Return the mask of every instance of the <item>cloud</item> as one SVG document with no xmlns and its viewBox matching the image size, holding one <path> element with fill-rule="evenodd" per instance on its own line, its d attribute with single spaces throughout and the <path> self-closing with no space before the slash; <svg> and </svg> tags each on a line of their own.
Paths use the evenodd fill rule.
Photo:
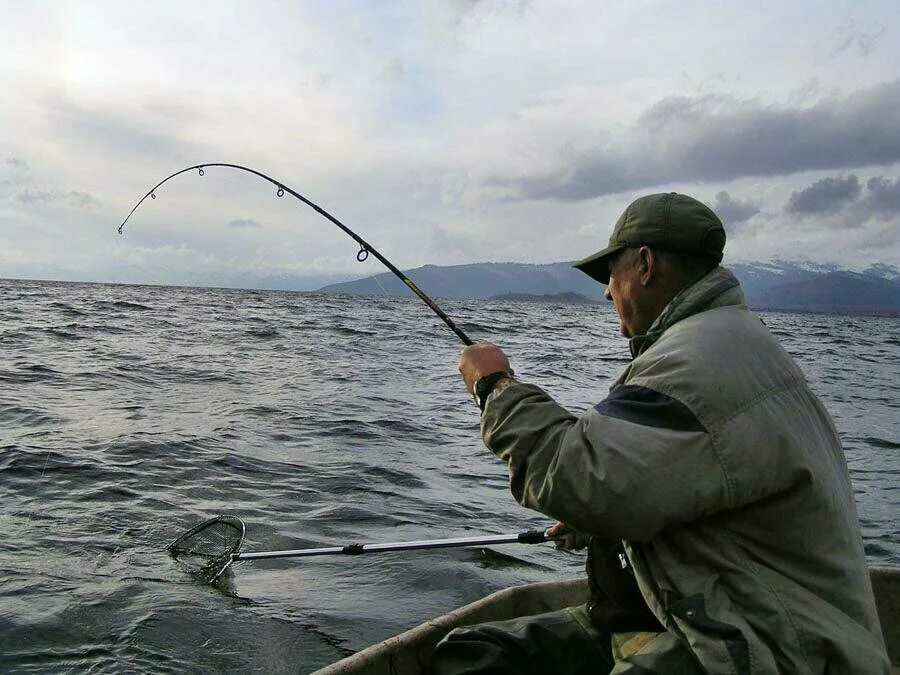
<svg viewBox="0 0 900 675">
<path fill-rule="evenodd" d="M 507 198 L 529 199 L 584 200 L 615 193 L 674 183 L 726 181 L 748 176 L 776 176 L 815 170 L 844 169 L 900 163 L 900 79 L 850 94 L 844 98 L 827 98 L 809 107 L 765 106 L 754 100 L 741 100 L 724 96 L 668 96 L 646 110 L 628 130 L 580 149 L 559 148 L 557 162 L 543 160 L 541 165 L 556 164 L 554 170 L 512 171 L 488 179 L 488 183 L 505 188 Z"/>
<path fill-rule="evenodd" d="M 17 157 L 8 157 L 4 159 L 3 166 L 8 170 L 3 172 L 7 175 L 0 176 L 0 187 L 7 187 L 27 182 L 28 164 L 24 159 Z"/>
<path fill-rule="evenodd" d="M 437 0 L 436 7 L 450 25 L 460 25 L 464 20 L 487 15 L 521 15 L 531 7 L 533 0 Z"/>
<path fill-rule="evenodd" d="M 880 176 L 871 178 L 866 182 L 867 194 L 861 202 L 861 206 L 864 210 L 873 215 L 890 216 L 900 213 L 900 178 L 893 181 Z"/>
<path fill-rule="evenodd" d="M 47 123 L 60 140 L 89 148 L 92 154 L 104 153 L 112 157 L 120 157 L 124 155 L 139 155 L 144 162 L 148 157 L 172 159 L 195 155 L 198 150 L 197 144 L 181 138 L 188 126 L 204 117 L 200 111 L 190 109 L 185 106 L 168 106 L 165 101 L 144 103 L 138 111 L 76 102 L 59 96 L 50 96 L 45 99 L 43 106 Z"/>
<path fill-rule="evenodd" d="M 804 189 L 793 192 L 784 208 L 784 213 L 802 216 L 835 216 L 824 223 L 830 227 L 866 228 L 885 246 L 897 245 L 898 237 L 894 220 L 900 213 L 900 178 L 894 179 L 882 176 L 871 177 L 865 183 L 865 191 L 855 173 L 845 176 L 827 177 L 816 181 Z"/>
<path fill-rule="evenodd" d="M 882 176 L 871 177 L 865 183 L 865 192 L 856 174 L 850 174 L 846 176 L 827 177 L 816 181 L 807 187 L 792 193 L 784 209 L 785 213 L 800 215 L 831 215 L 841 212 L 848 219 L 857 224 L 872 218 L 889 219 L 900 214 L 900 178 L 894 179 Z"/>
<path fill-rule="evenodd" d="M 886 29 L 884 25 L 879 25 L 868 30 L 859 26 L 857 22 L 851 19 L 846 22 L 839 28 L 840 36 L 840 42 L 830 54 L 834 57 L 850 49 L 855 48 L 861 56 L 868 56 L 872 51 L 879 39 L 886 33 Z"/>
<path fill-rule="evenodd" d="M 35 190 L 31 189 L 25 189 L 17 193 L 13 196 L 13 200 L 20 203 L 29 205 L 44 204 L 57 204 L 72 208 L 91 208 L 100 205 L 100 201 L 87 192 L 73 191 L 64 192 Z"/>
<path fill-rule="evenodd" d="M 252 219 L 246 218 L 241 218 L 230 220 L 226 225 L 231 228 L 261 228 L 261 224 Z"/>
<path fill-rule="evenodd" d="M 430 229 L 426 245 L 426 249 L 443 264 L 468 262 L 479 253 L 476 239 L 469 233 L 453 230 L 437 225 Z"/>
<path fill-rule="evenodd" d="M 721 191 L 716 194 L 713 209 L 722 220 L 726 224 L 736 225 L 744 222 L 760 212 L 759 206 L 755 203 L 749 200 L 742 201 L 731 197 L 727 191 Z"/>
<path fill-rule="evenodd" d="M 861 186 L 858 178 L 854 173 L 844 177 L 826 177 L 815 182 L 806 188 L 792 193 L 785 208 L 786 213 L 805 215 L 835 213 L 848 204 L 856 200 L 861 192 Z"/>
<path fill-rule="evenodd" d="M 392 80 L 399 80 L 406 74 L 407 68 L 403 60 L 397 56 L 392 56 L 385 61 L 382 71 L 382 74 L 385 79 Z"/>
</svg>

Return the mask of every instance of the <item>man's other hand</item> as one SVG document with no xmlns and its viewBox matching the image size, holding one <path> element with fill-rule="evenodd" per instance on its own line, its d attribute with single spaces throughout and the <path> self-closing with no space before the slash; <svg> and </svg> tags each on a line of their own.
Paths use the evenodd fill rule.
<svg viewBox="0 0 900 675">
<path fill-rule="evenodd" d="M 485 342 L 479 342 L 463 348 L 460 358 L 459 370 L 462 375 L 467 390 L 471 395 L 474 391 L 474 385 L 477 380 L 489 374 L 500 371 L 506 371 L 512 376 L 513 372 L 508 359 L 502 350 L 495 345 Z"/>
<path fill-rule="evenodd" d="M 569 551 L 579 550 L 584 548 L 588 545 L 589 536 L 575 531 L 562 522 L 558 522 L 546 530 L 545 535 L 549 538 L 556 538 L 555 543 L 557 549 Z"/>
</svg>

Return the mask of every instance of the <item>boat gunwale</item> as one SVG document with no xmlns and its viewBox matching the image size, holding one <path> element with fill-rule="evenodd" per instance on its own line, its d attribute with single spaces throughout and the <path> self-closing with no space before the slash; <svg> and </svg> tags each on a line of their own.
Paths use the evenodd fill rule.
<svg viewBox="0 0 900 675">
<path fill-rule="evenodd" d="M 586 578 L 542 582 L 504 588 L 370 646 L 337 662 L 316 671 L 313 675 L 350 675 L 354 673 L 384 674 L 425 672 L 433 649 L 437 642 L 453 628 L 488 621 L 494 621 L 561 609 L 587 602 L 589 590 Z M 884 636 L 892 666 L 891 675 L 900 674 L 900 567 L 872 566 L 869 570 Z"/>
</svg>

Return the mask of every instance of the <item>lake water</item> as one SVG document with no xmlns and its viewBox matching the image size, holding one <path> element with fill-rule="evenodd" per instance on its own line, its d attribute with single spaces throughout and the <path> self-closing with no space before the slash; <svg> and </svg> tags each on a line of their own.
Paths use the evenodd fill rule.
<svg viewBox="0 0 900 675">
<path fill-rule="evenodd" d="M 164 547 L 187 527 L 218 514 L 238 515 L 248 525 L 244 551 L 514 532 L 546 526 L 550 521 L 518 506 L 508 493 L 505 467 L 480 444 L 477 414 L 456 372 L 460 343 L 416 298 L 371 298 L 264 292 L 0 280 L 0 524 L 0 670 L 7 671 L 180 672 L 187 670 L 307 672 L 492 591 L 515 584 L 581 576 L 583 557 L 555 551 L 549 544 L 248 562 L 236 565 L 218 589 L 201 584 L 164 553 Z M 798 361 L 837 422 L 851 470 L 869 559 L 872 564 L 900 565 L 897 513 L 900 500 L 900 320 L 767 313 L 763 318 Z M 448 301 L 440 305 L 473 338 L 494 341 L 506 349 L 520 378 L 540 384 L 576 412 L 599 401 L 629 358 L 611 307 Z"/>
</svg>

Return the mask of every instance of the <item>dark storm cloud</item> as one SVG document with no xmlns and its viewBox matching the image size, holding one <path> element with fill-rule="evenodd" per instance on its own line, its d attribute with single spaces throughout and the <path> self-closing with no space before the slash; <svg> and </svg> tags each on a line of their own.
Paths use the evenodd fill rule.
<svg viewBox="0 0 900 675">
<path fill-rule="evenodd" d="M 872 218 L 890 219 L 900 214 L 900 178 L 894 179 L 881 176 L 872 177 L 865 182 L 865 191 L 855 173 L 845 176 L 827 177 L 819 180 L 802 190 L 793 192 L 784 209 L 786 213 L 801 215 L 844 213 L 850 221 L 859 224 Z"/>
<path fill-rule="evenodd" d="M 866 182 L 867 192 L 860 204 L 861 208 L 873 215 L 886 216 L 892 216 L 900 213 L 900 178 L 892 181 L 883 177 L 873 177 Z"/>
<path fill-rule="evenodd" d="M 30 205 L 43 204 L 53 204 L 67 206 L 73 208 L 90 208 L 99 205 L 100 202 L 90 194 L 85 192 L 74 191 L 62 192 L 26 189 L 16 193 L 13 197 L 14 201 L 24 204 Z"/>
<path fill-rule="evenodd" d="M 900 79 L 842 97 L 829 98 L 809 107 L 778 107 L 720 97 L 669 97 L 652 106 L 639 119 L 631 132 L 571 155 L 571 151 L 561 151 L 567 158 L 559 172 L 495 178 L 492 182 L 510 189 L 515 197 L 530 199 L 583 200 L 619 192 L 678 182 L 720 182 L 746 176 L 776 176 L 812 170 L 843 169 L 891 164 L 900 161 Z"/>
<path fill-rule="evenodd" d="M 228 222 L 226 226 L 233 228 L 259 228 L 262 226 L 256 221 L 251 219 L 243 218 L 235 219 Z"/>
<path fill-rule="evenodd" d="M 827 177 L 816 181 L 806 188 L 792 193 L 785 208 L 785 212 L 804 215 L 834 213 L 858 198 L 861 192 L 861 185 L 858 178 L 854 173 L 844 177 Z"/>
<path fill-rule="evenodd" d="M 726 225 L 729 224 L 736 225 L 744 222 L 760 212 L 760 208 L 753 202 L 749 200 L 742 201 L 734 198 L 726 191 L 721 191 L 716 194 L 713 209 Z"/>
</svg>

